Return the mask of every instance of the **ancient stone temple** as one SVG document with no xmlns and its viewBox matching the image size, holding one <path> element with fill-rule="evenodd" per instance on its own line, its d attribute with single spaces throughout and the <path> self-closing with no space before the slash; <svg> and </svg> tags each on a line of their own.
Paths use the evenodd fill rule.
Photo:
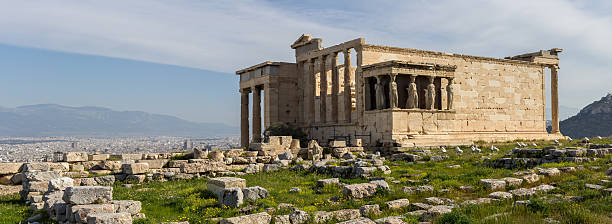
<svg viewBox="0 0 612 224">
<path fill-rule="evenodd" d="M 261 142 L 262 129 L 276 123 L 292 124 L 301 128 L 313 139 L 325 144 L 330 140 L 344 140 L 361 139 L 365 146 L 425 146 L 470 144 L 476 140 L 493 141 L 520 139 L 554 139 L 563 137 L 558 128 L 558 105 L 557 82 L 560 49 L 545 50 L 501 59 L 367 44 L 363 37 L 326 48 L 322 47 L 320 38 L 313 38 L 309 35 L 303 35 L 290 46 L 295 50 L 296 62 L 265 62 L 236 72 L 240 77 L 240 91 L 242 95 L 241 132 L 242 146 L 247 147 L 250 142 L 249 134 L 251 125 L 253 142 Z M 545 77 L 549 69 L 551 83 L 552 133 L 546 131 L 545 111 L 546 104 Z M 263 123 L 261 113 L 262 91 L 263 95 Z"/>
</svg>

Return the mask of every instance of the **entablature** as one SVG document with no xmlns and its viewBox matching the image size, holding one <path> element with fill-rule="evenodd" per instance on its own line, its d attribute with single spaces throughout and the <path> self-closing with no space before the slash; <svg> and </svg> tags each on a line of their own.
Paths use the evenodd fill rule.
<svg viewBox="0 0 612 224">
<path fill-rule="evenodd" d="M 398 74 L 422 76 L 445 77 L 454 77 L 454 73 L 456 69 L 456 66 L 432 64 L 426 63 L 417 63 L 404 61 L 393 60 L 367 65 L 362 67 L 363 77 L 373 77 L 381 75 Z"/>
</svg>

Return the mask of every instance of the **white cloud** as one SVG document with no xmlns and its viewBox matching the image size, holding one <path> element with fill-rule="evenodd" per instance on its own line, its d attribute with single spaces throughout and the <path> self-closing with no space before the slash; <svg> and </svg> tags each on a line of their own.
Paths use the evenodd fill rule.
<svg viewBox="0 0 612 224">
<path fill-rule="evenodd" d="M 606 1 L 586 3 L 566 0 L 516 1 L 491 1 L 479 0 L 457 1 L 440 0 L 432 1 L 356 1 L 324 3 L 315 6 L 307 3 L 273 3 L 257 1 L 182 1 L 138 0 L 128 1 L 111 0 L 107 1 L 4 1 L 0 10 L 0 43 L 147 61 L 229 72 L 266 60 L 293 61 L 293 53 L 288 46 L 303 32 L 324 38 L 324 46 L 365 36 L 370 43 L 488 56 L 501 57 L 556 47 L 564 48 L 561 64 L 561 104 L 579 107 L 599 98 L 609 90 L 611 65 L 607 63 L 612 57 L 612 21 L 607 9 L 612 8 Z M 319 8 L 326 4 L 334 7 Z M 343 4 L 351 7 L 338 7 Z"/>
</svg>

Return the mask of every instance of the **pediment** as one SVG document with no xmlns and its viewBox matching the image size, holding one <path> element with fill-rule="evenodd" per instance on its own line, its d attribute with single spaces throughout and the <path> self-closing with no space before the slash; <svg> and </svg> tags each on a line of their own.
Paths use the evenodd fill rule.
<svg viewBox="0 0 612 224">
<path fill-rule="evenodd" d="M 300 46 L 302 46 L 311 42 L 312 40 L 312 36 L 308 34 L 303 34 L 290 46 L 295 49 L 296 48 Z"/>
</svg>

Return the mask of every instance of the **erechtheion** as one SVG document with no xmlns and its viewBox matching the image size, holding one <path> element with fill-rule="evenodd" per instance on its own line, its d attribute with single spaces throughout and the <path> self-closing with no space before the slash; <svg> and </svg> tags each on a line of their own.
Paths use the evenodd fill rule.
<svg viewBox="0 0 612 224">
<path fill-rule="evenodd" d="M 296 62 L 266 62 L 235 72 L 240 76 L 241 108 L 241 145 L 248 148 L 250 127 L 252 131 L 252 142 L 260 142 L 262 138 L 262 123 L 261 104 L 263 91 L 263 118 L 264 128 L 276 123 L 292 124 L 303 129 L 310 137 L 324 144 L 332 139 L 362 139 L 364 146 L 426 146 L 471 144 L 476 140 L 493 141 L 520 139 L 555 139 L 563 137 L 558 128 L 558 105 L 557 82 L 560 49 L 545 50 L 501 59 L 367 44 L 363 37 L 326 48 L 321 47 L 321 38 L 313 38 L 309 35 L 303 35 L 290 46 L 295 50 Z M 550 70 L 551 89 L 552 129 L 551 134 L 546 131 L 545 110 L 546 101 L 545 80 L 546 69 Z M 252 116 L 248 116 L 251 103 Z"/>
</svg>

